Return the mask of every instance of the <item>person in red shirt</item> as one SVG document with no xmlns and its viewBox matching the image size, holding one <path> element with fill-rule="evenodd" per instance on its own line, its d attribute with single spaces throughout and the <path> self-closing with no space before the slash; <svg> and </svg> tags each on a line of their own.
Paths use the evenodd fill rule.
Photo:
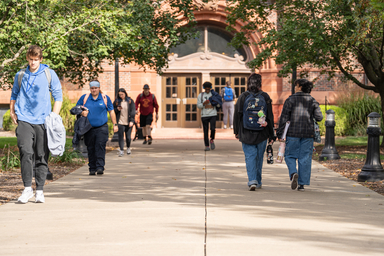
<svg viewBox="0 0 384 256">
<path fill-rule="evenodd" d="M 136 107 L 136 111 L 137 115 L 140 112 L 140 126 L 142 129 L 144 140 L 143 144 L 146 144 L 151 145 L 152 141 L 151 132 L 151 124 L 153 120 L 153 113 L 155 108 L 156 114 L 156 123 L 158 119 L 158 115 L 159 107 L 157 101 L 157 100 L 154 94 L 151 94 L 150 89 L 148 84 L 145 84 L 143 88 L 143 93 L 139 94 L 136 99 L 135 103 Z M 139 112 L 138 111 L 139 108 Z"/>
</svg>

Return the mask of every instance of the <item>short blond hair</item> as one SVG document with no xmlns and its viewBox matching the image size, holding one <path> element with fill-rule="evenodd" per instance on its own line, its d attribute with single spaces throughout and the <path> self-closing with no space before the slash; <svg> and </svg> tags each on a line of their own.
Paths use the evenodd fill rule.
<svg viewBox="0 0 384 256">
<path fill-rule="evenodd" d="M 28 56 L 41 58 L 43 57 L 42 53 L 42 49 L 38 46 L 36 45 L 32 45 L 28 48 L 27 53 L 27 58 Z"/>
</svg>

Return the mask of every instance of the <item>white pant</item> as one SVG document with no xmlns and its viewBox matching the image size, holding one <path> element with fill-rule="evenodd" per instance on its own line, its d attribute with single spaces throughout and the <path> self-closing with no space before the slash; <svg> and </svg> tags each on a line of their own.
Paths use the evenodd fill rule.
<svg viewBox="0 0 384 256">
<path fill-rule="evenodd" d="M 233 100 L 229 102 L 224 102 L 223 105 L 223 117 L 224 125 L 227 125 L 227 120 L 229 115 L 229 123 L 231 127 L 233 124 L 234 106 Z"/>
</svg>

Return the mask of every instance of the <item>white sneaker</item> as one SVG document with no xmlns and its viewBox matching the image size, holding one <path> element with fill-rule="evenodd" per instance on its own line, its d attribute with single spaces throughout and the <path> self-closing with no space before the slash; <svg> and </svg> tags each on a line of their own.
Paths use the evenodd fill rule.
<svg viewBox="0 0 384 256">
<path fill-rule="evenodd" d="M 130 155 L 131 153 L 131 149 L 129 147 L 127 150 L 127 155 Z"/>
<path fill-rule="evenodd" d="M 232 126 L 231 124 L 230 129 L 233 129 L 233 125 Z"/>
<path fill-rule="evenodd" d="M 44 193 L 43 195 L 43 190 L 36 190 L 35 201 L 37 203 L 43 203 L 45 202 Z"/>
<path fill-rule="evenodd" d="M 227 127 L 228 126 L 224 125 L 224 129 L 227 129 Z"/>
<path fill-rule="evenodd" d="M 124 155 L 124 151 L 123 150 L 119 150 L 119 154 L 118 152 L 119 157 L 122 157 Z"/>
<path fill-rule="evenodd" d="M 25 188 L 23 192 L 22 191 L 22 195 L 18 198 L 18 202 L 25 204 L 26 203 L 30 200 L 29 199 L 33 197 L 33 189 L 31 188 Z"/>
</svg>

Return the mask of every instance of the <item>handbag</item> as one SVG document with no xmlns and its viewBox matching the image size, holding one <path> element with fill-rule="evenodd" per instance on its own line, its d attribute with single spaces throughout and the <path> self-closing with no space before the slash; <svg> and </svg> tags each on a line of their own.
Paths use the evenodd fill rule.
<svg viewBox="0 0 384 256">
<path fill-rule="evenodd" d="M 319 126 L 315 119 L 313 119 L 314 121 L 314 142 L 319 143 L 321 143 L 321 139 L 320 130 Z"/>
</svg>

